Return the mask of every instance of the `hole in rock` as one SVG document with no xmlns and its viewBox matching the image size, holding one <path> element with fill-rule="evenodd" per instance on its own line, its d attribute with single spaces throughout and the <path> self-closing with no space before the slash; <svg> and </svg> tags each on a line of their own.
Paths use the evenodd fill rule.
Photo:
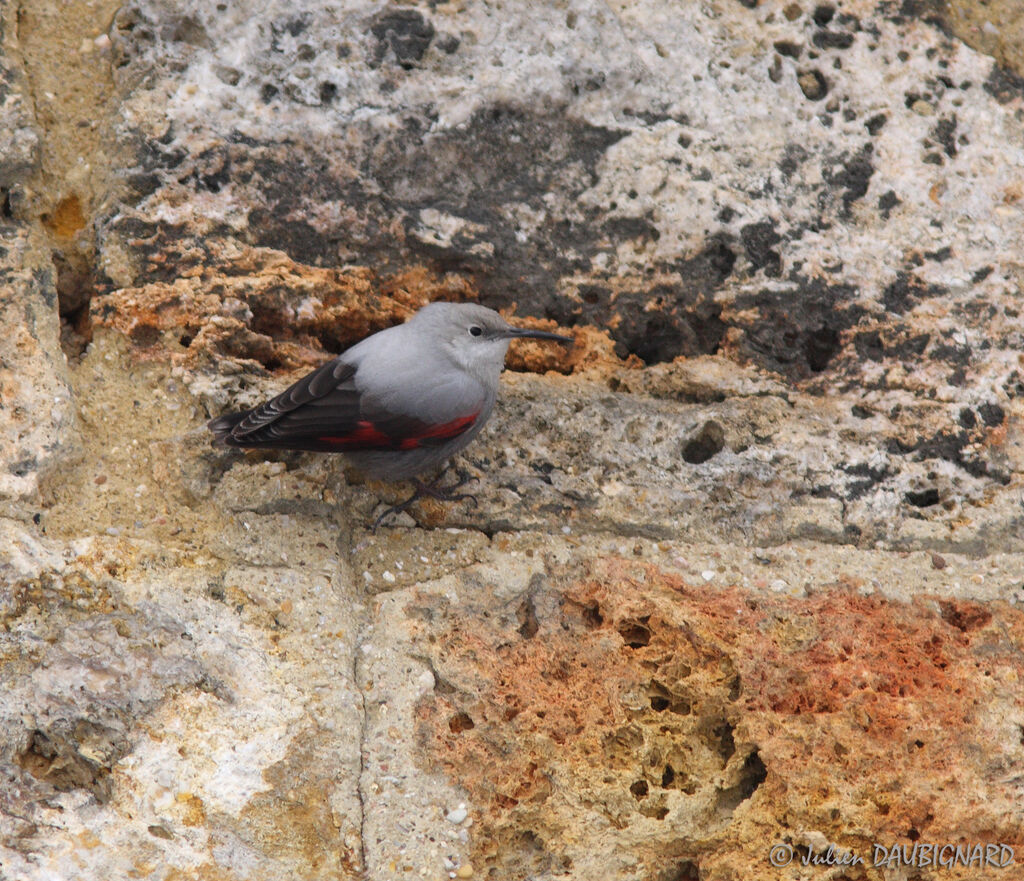
<svg viewBox="0 0 1024 881">
<path fill-rule="evenodd" d="M 704 424 L 696 435 L 685 443 L 682 454 L 684 461 L 690 464 L 700 464 L 707 461 L 721 451 L 725 445 L 725 435 L 723 427 L 712 419 Z"/>
<path fill-rule="evenodd" d="M 584 603 L 566 598 L 561 600 L 562 617 L 561 626 L 565 629 L 569 629 L 576 625 L 581 625 L 588 630 L 596 630 L 604 624 L 604 618 L 600 610 L 599 604 L 595 601 Z"/>
<path fill-rule="evenodd" d="M 739 785 L 741 800 L 749 799 L 764 781 L 767 776 L 767 769 L 760 757 L 759 752 L 753 751 L 745 761 L 742 771 Z"/>
<path fill-rule="evenodd" d="M 626 646 L 635 649 L 646 646 L 650 643 L 651 631 L 648 626 L 649 616 L 644 616 L 638 619 L 626 620 L 620 623 L 618 630 L 623 639 Z"/>
<path fill-rule="evenodd" d="M 17 758 L 18 764 L 35 777 L 48 783 L 60 792 L 81 789 L 91 792 L 101 805 L 108 801 L 111 793 L 110 768 L 84 755 L 80 739 L 88 742 L 91 751 L 101 756 L 108 750 L 116 761 L 120 753 L 110 738 L 110 732 L 84 721 L 79 721 L 70 737 L 65 738 L 58 734 L 36 730 L 32 732 L 28 746 Z"/>
<path fill-rule="evenodd" d="M 835 14 L 835 7 L 831 4 L 825 3 L 815 7 L 813 14 L 813 19 L 816 24 L 823 27 L 831 22 Z"/>
<path fill-rule="evenodd" d="M 688 860 L 683 860 L 679 865 L 671 870 L 663 877 L 664 881 L 699 881 L 699 869 L 695 862 Z"/>
<path fill-rule="evenodd" d="M 463 712 L 459 712 L 451 717 L 448 722 L 450 730 L 454 733 L 460 733 L 475 728 L 475 724 L 469 715 Z"/>
<path fill-rule="evenodd" d="M 809 334 L 805 342 L 805 358 L 810 369 L 815 372 L 822 372 L 841 347 L 839 334 L 835 329 L 823 326 L 816 331 Z"/>
<path fill-rule="evenodd" d="M 734 727 L 726 721 L 723 721 L 712 730 L 712 738 L 716 749 L 721 756 L 724 762 L 728 762 L 735 752 Z"/>
<path fill-rule="evenodd" d="M 938 504 L 940 500 L 939 491 L 935 488 L 929 488 L 921 491 L 909 491 L 905 493 L 904 498 L 911 505 L 921 508 L 928 507 Z"/>
<path fill-rule="evenodd" d="M 733 786 L 719 792 L 717 798 L 717 807 L 725 816 L 730 816 L 742 802 L 751 798 L 758 788 L 767 777 L 767 769 L 756 751 L 747 756 L 741 769 L 737 783 Z"/>
<path fill-rule="evenodd" d="M 652 682 L 649 688 L 648 693 L 651 708 L 657 712 L 662 712 L 666 710 L 678 715 L 690 715 L 692 708 L 691 702 L 676 694 L 671 693 L 664 686 L 657 682 Z"/>
<path fill-rule="evenodd" d="M 640 813 L 648 817 L 659 820 L 664 820 L 668 813 L 668 808 L 663 805 L 653 805 L 645 804 L 640 806 Z"/>
<path fill-rule="evenodd" d="M 536 614 L 535 606 L 531 597 L 526 597 L 517 610 L 517 617 L 519 624 L 518 631 L 524 639 L 532 639 L 537 633 L 539 629 L 539 623 Z"/>
<path fill-rule="evenodd" d="M 95 270 L 89 259 L 70 244 L 66 249 L 55 249 L 50 253 L 56 276 L 56 287 L 61 328 L 61 344 L 67 357 L 77 357 L 81 355 L 92 338 L 92 324 L 90 316 L 90 302 L 95 290 Z"/>
</svg>

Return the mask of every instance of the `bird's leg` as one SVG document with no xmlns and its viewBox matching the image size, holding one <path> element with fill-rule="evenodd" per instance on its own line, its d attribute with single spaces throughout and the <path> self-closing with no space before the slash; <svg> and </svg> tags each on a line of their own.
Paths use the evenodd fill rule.
<svg viewBox="0 0 1024 881">
<path fill-rule="evenodd" d="M 476 497 L 472 494 L 454 492 L 476 478 L 461 469 L 454 469 L 458 479 L 456 483 L 448 487 L 441 487 L 440 484 L 447 471 L 443 471 L 428 485 L 414 479 L 414 484 L 420 493 L 441 501 L 452 501 L 471 500 L 475 508 L 478 504 Z"/>
<path fill-rule="evenodd" d="M 461 471 L 456 471 L 460 479 L 450 487 L 441 487 L 440 484 L 446 472 L 442 471 L 435 479 L 428 484 L 424 483 L 417 478 L 411 479 L 416 491 L 406 500 L 388 508 L 374 521 L 371 531 L 375 532 L 389 515 L 402 512 L 419 499 L 427 497 L 440 501 L 454 501 L 471 500 L 475 508 L 478 504 L 475 495 L 454 492 L 473 479 L 471 475 Z"/>
</svg>

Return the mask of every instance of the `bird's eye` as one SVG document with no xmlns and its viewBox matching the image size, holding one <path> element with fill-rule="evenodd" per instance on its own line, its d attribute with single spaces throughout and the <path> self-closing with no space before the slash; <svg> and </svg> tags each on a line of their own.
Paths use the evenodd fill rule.
<svg viewBox="0 0 1024 881">
<path fill-rule="evenodd" d="M 477 337 L 481 336 L 483 332 L 481 326 L 474 326 L 469 327 L 469 332 L 472 336 Z"/>
</svg>

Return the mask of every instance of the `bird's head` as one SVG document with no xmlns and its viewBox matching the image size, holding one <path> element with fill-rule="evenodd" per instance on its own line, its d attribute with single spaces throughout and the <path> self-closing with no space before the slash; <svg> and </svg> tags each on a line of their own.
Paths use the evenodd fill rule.
<svg viewBox="0 0 1024 881">
<path fill-rule="evenodd" d="M 409 322 L 424 326 L 423 330 L 431 333 L 438 343 L 457 364 L 486 383 L 495 382 L 504 364 L 505 356 L 511 340 L 518 338 L 548 339 L 566 343 L 574 342 L 572 338 L 548 332 L 511 326 L 497 312 L 477 304 L 439 303 L 431 303 L 418 312 Z"/>
</svg>

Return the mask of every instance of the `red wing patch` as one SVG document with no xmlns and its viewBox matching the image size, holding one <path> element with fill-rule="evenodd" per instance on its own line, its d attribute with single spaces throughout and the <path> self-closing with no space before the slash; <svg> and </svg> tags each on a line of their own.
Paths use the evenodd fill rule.
<svg viewBox="0 0 1024 881">
<path fill-rule="evenodd" d="M 470 428 L 476 420 L 478 413 L 474 413 L 468 416 L 459 418 L 444 424 L 429 427 L 420 434 L 402 439 L 398 447 L 404 450 L 413 449 L 424 445 L 432 441 L 441 441 L 454 438 Z"/>
<path fill-rule="evenodd" d="M 355 450 L 381 449 L 386 450 L 410 450 L 425 446 L 434 445 L 456 437 L 470 428 L 476 420 L 479 412 L 438 425 L 427 425 L 416 421 L 409 434 L 402 436 L 390 435 L 381 430 L 370 421 L 360 420 L 355 430 L 344 436 L 320 436 L 318 440 L 342 449 Z"/>
</svg>

